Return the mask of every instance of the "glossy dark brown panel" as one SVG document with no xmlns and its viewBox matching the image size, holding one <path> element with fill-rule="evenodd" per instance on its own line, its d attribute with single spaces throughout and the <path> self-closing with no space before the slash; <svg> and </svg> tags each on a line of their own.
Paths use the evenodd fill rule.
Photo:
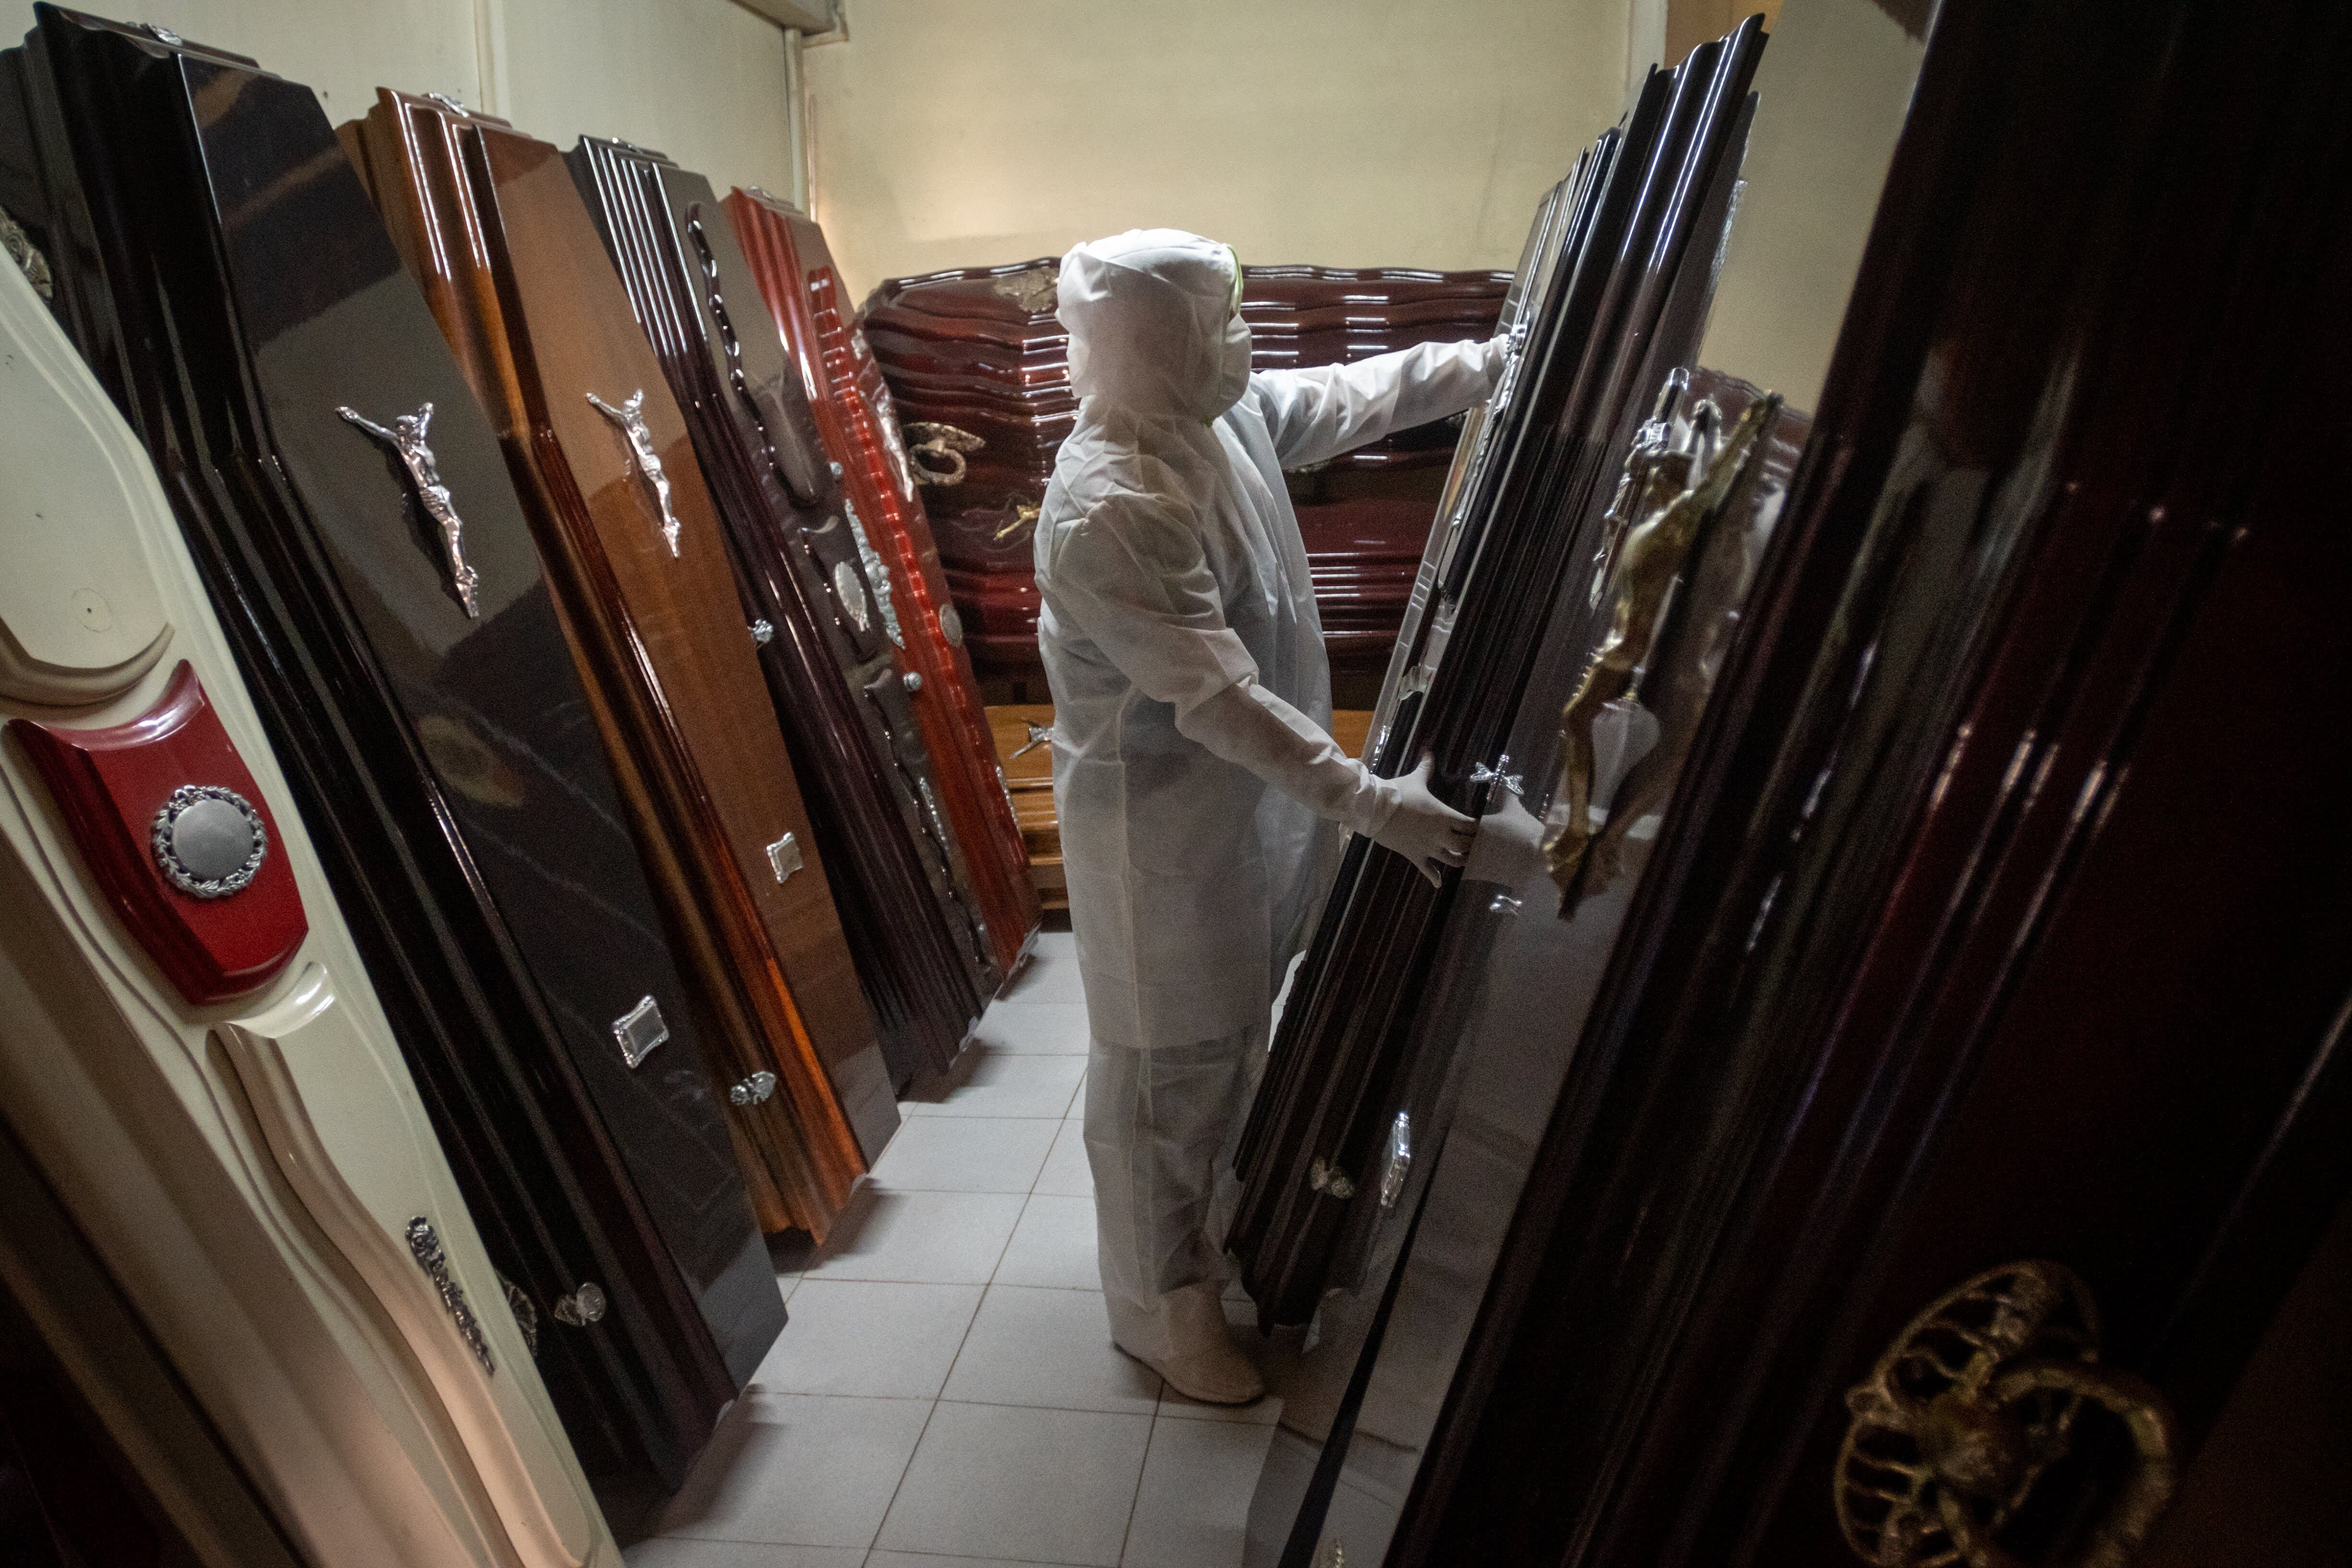
<svg viewBox="0 0 2352 1568">
<path fill-rule="evenodd" d="M 826 861 L 835 868 L 835 895 L 896 1086 L 953 1062 L 999 980 L 961 847 L 941 810 L 928 750 L 912 718 L 895 594 L 855 509 L 845 505 L 795 374 L 768 325 L 763 302 L 709 183 L 656 154 L 614 142 L 584 138 L 567 158 L 648 340 L 680 405 L 754 619 L 769 626 L 759 655 Z"/>
<path fill-rule="evenodd" d="M 875 1033 L 758 665 L 752 631 L 682 420 L 558 153 L 494 121 L 386 90 L 355 135 L 396 243 L 499 433 L 616 774 L 690 967 L 721 1025 L 714 1031 L 742 1086 L 741 1152 L 762 1224 L 824 1232 L 866 1159 L 858 1139 L 885 1137 L 897 1118 Z M 592 395 L 617 412 L 634 405 L 662 480 L 656 486 L 624 421 L 600 411 Z"/>
<path fill-rule="evenodd" d="M 1570 1067 L 1390 1562 L 1782 1565 L 1861 1561 L 1840 1522 L 1837 1473 L 1854 1388 L 1921 1308 L 1980 1270 L 2041 1258 L 2073 1270 L 2096 1304 L 2102 1364 L 2137 1375 L 2186 1465 L 2274 1305 L 2352 1182 L 2352 1088 L 2341 1050 L 2352 989 L 2352 846 L 2342 814 L 2352 755 L 2331 715 L 2352 683 L 2352 551 L 2336 520 L 2347 415 L 2332 388 L 2352 352 L 2352 141 L 2334 97 L 2352 51 L 2352 21 L 2336 8 L 2264 4 L 2221 14 L 2193 5 L 1945 7 L 1937 19 L 1804 461 L 1642 891 Z M 2033 1478 L 2031 1500 L 1990 1531 L 2011 1561 L 2083 1561 L 2137 1464 L 2119 1429 L 2086 1411 L 2067 1462 Z M 2297 442 L 2274 439 L 2286 405 L 2313 411 Z"/>
<path fill-rule="evenodd" d="M 62 312 L 152 451 L 478 1224 L 540 1332 L 539 1365 L 588 1470 L 608 1483 L 673 1485 L 782 1323 L 698 1041 L 690 994 L 672 966 L 608 780 L 579 747 L 580 698 L 495 445 L 310 92 L 230 58 L 47 8 L 20 68 L 40 131 L 23 149 L 44 174 L 42 222 L 66 258 Z M 649 995 L 667 1009 L 674 1038 L 635 1072 L 621 1062 L 613 1024 Z M 562 1324 L 556 1306 L 593 1280 L 610 1304 L 593 1328 Z M 470 613 L 429 500 L 460 513 Z M 396 417 L 433 406 L 415 468 L 396 455 Z"/>
<path fill-rule="evenodd" d="M 975 658 L 993 673 L 1034 672 L 1037 603 L 1029 556 L 1030 529 L 1077 406 L 1067 383 L 1066 336 L 1054 317 L 1056 262 L 1044 259 L 1005 267 L 961 269 L 886 281 L 866 302 L 864 325 L 909 433 L 951 586 L 965 615 Z M 1454 421 L 1392 434 L 1292 479 L 1334 662 L 1344 668 L 1376 668 L 1387 658 L 1435 506 L 1423 470 L 1444 466 L 1454 447 Z M 1424 342 L 1490 335 L 1510 280 L 1508 274 L 1245 266 L 1242 313 L 1253 327 L 1253 366 L 1264 370 L 1343 363 Z M 1319 526 L 1308 515 L 1327 503 L 1348 509 Z M 1353 481 L 1332 494 L 1338 477 Z"/>
<path fill-rule="evenodd" d="M 995 750 L 966 644 L 968 623 L 950 589 L 899 435 L 887 384 L 845 302 L 822 230 L 811 218 L 762 192 L 736 189 L 725 205 L 788 356 L 794 363 L 825 448 L 885 563 L 912 668 L 921 679 L 912 700 L 943 792 L 944 804 L 982 905 L 999 972 L 1009 975 L 1024 959 L 1039 927 L 1040 905 L 1004 776 L 995 768 Z"/>
</svg>

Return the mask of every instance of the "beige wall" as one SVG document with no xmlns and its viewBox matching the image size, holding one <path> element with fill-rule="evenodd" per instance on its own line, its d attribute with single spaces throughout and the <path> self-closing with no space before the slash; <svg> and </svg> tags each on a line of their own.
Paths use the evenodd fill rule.
<svg viewBox="0 0 2352 1568">
<path fill-rule="evenodd" d="M 1514 266 L 1538 195 L 1620 111 L 1628 76 L 1628 0 L 850 0 L 847 41 L 808 47 L 804 64 L 814 207 L 857 296 L 883 277 L 1059 253 L 1077 240 L 1142 225 L 1189 227 L 1234 244 L 1244 260 L 1466 268 Z"/>
<path fill-rule="evenodd" d="M 252 56 L 266 68 L 318 89 L 331 119 L 339 122 L 366 112 L 378 85 L 447 93 L 567 147 L 583 132 L 620 136 L 665 152 L 721 184 L 761 184 L 781 191 L 792 187 L 782 32 L 730 0 L 120 0 L 121 13 L 169 27 L 190 39 Z M 9 41 L 32 24 L 29 0 L 0 0 L 0 14 L 15 19 Z M 90 0 L 100 15 L 115 8 Z"/>
</svg>

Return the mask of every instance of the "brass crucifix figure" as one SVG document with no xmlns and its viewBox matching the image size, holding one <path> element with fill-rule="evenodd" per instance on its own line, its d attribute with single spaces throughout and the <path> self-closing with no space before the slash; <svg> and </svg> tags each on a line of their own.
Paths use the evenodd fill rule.
<svg viewBox="0 0 2352 1568">
<path fill-rule="evenodd" d="M 435 407 L 429 401 L 420 405 L 415 414 L 396 416 L 390 429 L 366 418 L 346 405 L 335 409 L 341 418 L 391 447 L 403 463 L 423 507 L 441 533 L 454 594 L 469 619 L 478 617 L 477 596 L 479 576 L 465 559 L 462 536 L 463 523 L 455 507 L 451 490 L 441 481 L 435 455 L 425 439 Z"/>
</svg>

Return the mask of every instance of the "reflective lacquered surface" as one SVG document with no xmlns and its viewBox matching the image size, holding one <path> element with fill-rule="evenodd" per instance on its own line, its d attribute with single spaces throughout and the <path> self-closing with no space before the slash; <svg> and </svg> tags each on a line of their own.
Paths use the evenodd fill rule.
<svg viewBox="0 0 2352 1568">
<path fill-rule="evenodd" d="M 761 676 L 747 616 L 682 420 L 558 153 L 498 123 L 386 91 L 358 135 L 376 194 L 460 363 L 488 405 L 584 673 L 602 731 L 669 910 L 740 1073 L 775 1072 L 779 1087 L 735 1119 L 763 1226 L 824 1231 L 865 1160 L 837 1090 L 862 1107 L 887 1094 L 871 1015 L 859 990 L 817 847 Z M 681 531 L 672 555 L 653 489 L 639 471 L 625 431 L 588 401 L 592 394 L 617 408 L 636 395 Z M 790 833 L 802 867 L 781 881 L 768 851 Z"/>
<path fill-rule="evenodd" d="M 1039 926 L 1039 903 L 1019 828 L 1001 774 L 966 643 L 974 628 L 954 597 L 901 443 L 888 392 L 862 332 L 850 319 L 821 228 L 804 216 L 762 193 L 738 189 L 726 201 L 727 211 L 814 416 L 825 447 L 883 560 L 907 641 L 905 653 L 922 683 L 911 699 L 945 796 L 944 804 L 982 905 L 998 969 L 1008 976 L 1023 960 Z"/>
<path fill-rule="evenodd" d="M 689 1279 L 648 1215 L 478 866 L 456 832 L 457 817 L 388 673 L 344 596 L 289 456 L 276 445 L 228 254 L 291 267 L 302 288 L 278 290 L 251 323 L 269 333 L 379 279 L 388 255 L 372 221 L 356 234 L 358 283 L 314 230 L 290 245 L 255 191 L 303 198 L 340 181 L 357 217 L 369 216 L 311 95 L 226 58 L 174 48 L 88 19 L 46 11 L 21 77 L 42 130 L 11 165 L 42 170 L 40 223 L 61 258 L 61 311 L 155 458 L 392 1022 L 498 1264 L 538 1313 L 593 1279 L 613 1302 L 605 1333 L 549 1338 L 540 1365 L 584 1464 L 600 1475 L 678 1476 L 734 1383 L 695 1296 L 703 1293 L 734 1341 L 772 1337 L 777 1319 L 751 1294 L 743 1230 L 731 1248 L 703 1226 L 724 1213 L 730 1184 L 686 1188 L 671 1215 L 698 1279 Z M 405 477 L 367 451 L 381 508 L 373 525 L 407 530 Z M 224 198 L 215 164 L 246 170 Z M 664 1135 L 677 1129 L 658 1092 L 654 1113 Z M 336 440 L 367 440 L 331 411 Z"/>
<path fill-rule="evenodd" d="M 759 655 L 827 861 L 838 869 L 835 892 L 896 1086 L 951 1064 L 998 980 L 959 847 L 940 809 L 929 755 L 909 712 L 898 645 L 903 638 L 887 574 L 870 576 L 860 536 L 822 449 L 800 385 L 772 333 L 734 236 L 707 181 L 641 149 L 585 138 L 567 158 L 684 416 L 752 613 L 772 626 Z"/>
</svg>

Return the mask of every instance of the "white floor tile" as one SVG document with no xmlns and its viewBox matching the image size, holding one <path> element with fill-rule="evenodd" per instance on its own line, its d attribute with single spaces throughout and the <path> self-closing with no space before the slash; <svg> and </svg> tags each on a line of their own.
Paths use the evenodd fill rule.
<svg viewBox="0 0 2352 1568">
<path fill-rule="evenodd" d="M 875 1545 L 888 1550 L 1114 1568 L 1119 1560 L 1151 1426 L 1149 1416 L 942 1403 L 937 1407 Z"/>
<path fill-rule="evenodd" d="M 1054 1565 L 1024 1563 L 1007 1559 L 985 1559 L 958 1556 L 876 1551 L 865 1558 L 865 1568 L 1054 1568 Z"/>
<path fill-rule="evenodd" d="M 1210 1422 L 1166 1421 L 1155 1425 L 1122 1561 L 1125 1568 L 1240 1568 L 1250 1505 L 1272 1433 L 1268 1426 Z"/>
<path fill-rule="evenodd" d="M 924 1401 L 756 1394 L 737 1400 L 683 1488 L 661 1513 L 658 1534 L 733 1542 L 864 1548 L 870 1545 L 933 1407 Z"/>
<path fill-rule="evenodd" d="M 1087 1079 L 1086 1074 L 1082 1071 L 1069 1104 L 1065 1113 L 1066 1119 L 1080 1120 L 1084 1114 L 1086 1085 Z"/>
<path fill-rule="evenodd" d="M 1071 1118 L 1057 1124 L 1059 1129 L 1033 1190 L 1039 1194 L 1092 1198 L 1093 1184 L 1084 1142 L 1082 1119 Z"/>
<path fill-rule="evenodd" d="M 961 1116 L 1016 1118 L 1060 1118 L 1067 1110 L 1085 1069 L 1084 1057 L 1013 1055 L 979 1043 L 965 1051 L 949 1075 L 919 1080 L 900 1108 L 906 1117 Z"/>
<path fill-rule="evenodd" d="M 1091 1046 L 1087 1010 L 1081 1002 L 1033 1002 L 1007 1000 L 992 1005 L 982 1020 L 974 1040 L 1008 1054 L 1087 1056 Z"/>
<path fill-rule="evenodd" d="M 1074 934 L 1067 932 L 1041 932 L 1030 962 L 1001 994 L 999 1000 L 1024 1002 L 1084 1002 Z"/>
<path fill-rule="evenodd" d="M 863 1549 L 778 1545 L 657 1537 L 627 1548 L 622 1555 L 628 1568 L 856 1568 L 868 1560 Z"/>
<path fill-rule="evenodd" d="M 1161 1382 L 1158 1374 L 1113 1348 L 1099 1291 L 1029 1288 L 992 1285 L 969 1331 L 941 1396 L 951 1401 L 1150 1415 L 1154 1409 Z"/>
<path fill-rule="evenodd" d="M 1028 1193 L 1034 1184 L 1061 1124 L 1051 1118 L 1025 1119 L 943 1116 L 908 1118 L 872 1172 L 873 1182 L 886 1190 Z"/>
<path fill-rule="evenodd" d="M 805 1281 L 794 1299 L 787 1324 L 754 1375 L 751 1387 L 767 1393 L 929 1399 L 939 1394 L 982 1296 L 982 1287 L 821 1279 Z"/>
<path fill-rule="evenodd" d="M 1001 1284 L 1081 1289 L 1099 1289 L 1094 1201 L 1089 1197 L 1031 1196 L 995 1272 L 994 1282 Z"/>
<path fill-rule="evenodd" d="M 826 1245 L 806 1271 L 808 1279 L 888 1280 L 948 1284 L 984 1284 L 991 1279 L 1026 1200 L 1016 1194 L 881 1191 L 866 1183 L 837 1219 Z"/>
</svg>

